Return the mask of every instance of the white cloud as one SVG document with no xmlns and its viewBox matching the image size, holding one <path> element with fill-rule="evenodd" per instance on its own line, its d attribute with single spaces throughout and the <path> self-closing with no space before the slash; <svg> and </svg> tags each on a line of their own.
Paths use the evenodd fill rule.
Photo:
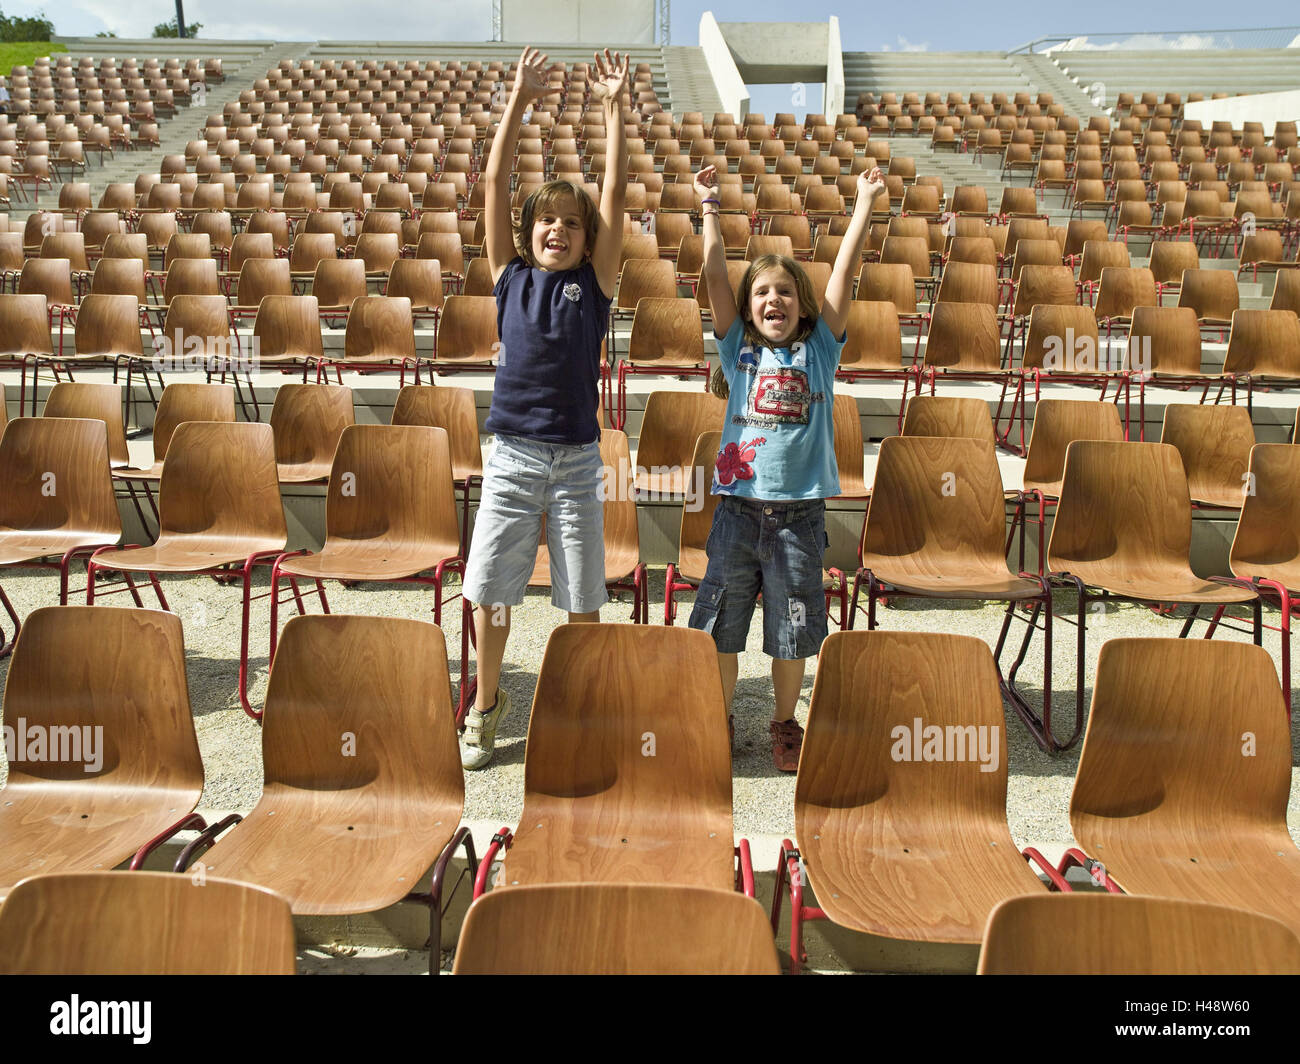
<svg viewBox="0 0 1300 1064">
<path fill-rule="evenodd" d="M 916 43 L 911 42 L 901 35 L 898 35 L 898 50 L 902 52 L 925 52 L 929 50 L 930 46 L 930 42 Z"/>
</svg>

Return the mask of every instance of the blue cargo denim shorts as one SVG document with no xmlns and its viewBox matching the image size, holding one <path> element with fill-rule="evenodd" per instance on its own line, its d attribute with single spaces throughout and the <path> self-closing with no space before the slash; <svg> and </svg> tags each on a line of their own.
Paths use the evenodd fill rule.
<svg viewBox="0 0 1300 1064">
<path fill-rule="evenodd" d="M 498 433 L 484 473 L 482 492 L 466 567 L 463 591 L 465 598 L 476 605 L 520 605 L 536 562 L 543 514 L 547 515 L 547 542 L 550 559 L 553 605 L 574 613 L 596 612 L 607 600 L 603 532 L 603 502 L 600 495 L 603 473 L 599 441 L 583 445 L 553 444 Z"/>
<path fill-rule="evenodd" d="M 751 618 L 760 591 L 763 599 L 764 653 L 775 658 L 793 660 L 816 655 L 828 632 L 823 585 L 823 559 L 828 542 L 825 531 L 825 505 L 823 500 L 776 502 L 724 496 L 717 505 L 706 548 L 708 559 L 706 574 L 699 587 L 689 626 L 712 634 L 719 653 L 739 653 L 745 650 Z"/>
</svg>

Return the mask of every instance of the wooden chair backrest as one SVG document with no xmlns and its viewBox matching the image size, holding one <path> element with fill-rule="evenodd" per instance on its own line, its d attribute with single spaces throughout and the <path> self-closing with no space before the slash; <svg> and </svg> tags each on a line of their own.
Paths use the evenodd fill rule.
<svg viewBox="0 0 1300 1064">
<path fill-rule="evenodd" d="M 53 342 L 45 294 L 1 294 L 0 299 L 0 354 L 53 354 Z"/>
<path fill-rule="evenodd" d="M 871 497 L 862 538 L 863 556 L 918 559 L 933 551 L 971 558 L 972 568 L 1006 568 L 1004 557 L 1005 523 L 1002 482 L 992 443 L 971 438 L 889 436 L 881 443 Z"/>
<path fill-rule="evenodd" d="M 172 435 L 180 424 L 190 421 L 234 423 L 235 419 L 235 397 L 233 385 L 189 382 L 175 382 L 165 387 L 160 397 L 153 430 L 153 448 L 155 461 L 164 460 Z"/>
<path fill-rule="evenodd" d="M 381 552 L 415 545 L 446 550 L 440 558 L 458 554 L 459 527 L 453 489 L 448 434 L 440 428 L 426 426 L 350 425 L 343 428 L 338 436 L 326 499 L 327 551 L 330 540 L 365 541 Z"/>
<path fill-rule="evenodd" d="M 75 531 L 109 544 L 121 536 L 121 521 L 114 498 L 110 471 L 108 427 L 95 411 L 59 413 L 39 418 L 19 418 L 4 425 L 0 453 L 0 527 L 48 534 L 60 530 Z M 120 426 L 121 397 L 116 385 L 79 384 L 80 388 L 107 388 L 113 391 Z"/>
<path fill-rule="evenodd" d="M 705 361 L 700 307 L 693 299 L 645 297 L 636 304 L 626 358 L 635 362 L 669 366 L 697 365 Z"/>
<path fill-rule="evenodd" d="M 260 301 L 254 323 L 254 337 L 260 344 L 260 355 L 265 357 L 323 358 L 323 350 L 318 301 L 316 296 L 297 296 L 274 294 L 265 294 Z M 266 260 L 252 260 L 244 264 L 245 272 L 261 267 Z"/>
<path fill-rule="evenodd" d="M 382 361 L 399 360 L 416 360 L 416 350 L 410 299 L 398 296 L 359 296 L 353 301 L 346 326 L 345 343 L 345 359 L 349 361 L 368 359 Z"/>
<path fill-rule="evenodd" d="M 634 309 L 641 298 L 652 296 L 663 298 L 676 298 L 677 288 L 673 263 L 665 259 L 629 259 L 620 272 L 616 306 L 621 309 Z"/>
<path fill-rule="evenodd" d="M 1266 825 L 1286 835 L 1285 820 L 1291 773 L 1291 742 L 1276 667 L 1268 651 L 1248 644 L 1221 640 L 1150 639 L 1110 639 L 1101 648 L 1089 718 L 1070 804 L 1070 822 L 1074 836 L 1089 853 L 1105 852 L 1107 840 L 1120 835 L 1150 839 L 1153 861 L 1172 842 L 1185 854 L 1197 852 L 1194 839 L 1211 823 L 1230 823 L 1244 835 Z M 1243 734 L 1254 734 L 1253 756 L 1243 756 Z"/>
<path fill-rule="evenodd" d="M 210 877 L 197 884 L 194 878 L 159 871 L 71 873 L 31 877 L 15 887 L 0 910 L 0 974 L 87 975 L 290 975 L 296 972 L 294 925 L 288 901 L 264 887 Z"/>
<path fill-rule="evenodd" d="M 258 308 L 265 296 L 292 297 L 292 284 L 290 264 L 285 258 L 245 258 L 240 267 L 236 290 L 235 306 Z"/>
<path fill-rule="evenodd" d="M 654 391 L 648 396 L 638 442 L 637 465 L 648 470 L 654 467 L 673 467 L 686 468 L 694 453 L 696 442 L 702 433 L 720 431 L 726 410 L 726 402 L 710 393 Z"/>
<path fill-rule="evenodd" d="M 996 308 L 984 302 L 934 302 L 924 358 L 925 366 L 964 371 L 994 372 L 1001 367 L 1001 346 Z"/>
<path fill-rule="evenodd" d="M 893 303 L 899 314 L 915 314 L 917 310 L 915 287 L 911 268 L 904 264 L 864 263 L 860 270 L 855 300 L 886 301 Z"/>
<path fill-rule="evenodd" d="M 1275 289 L 1268 309 L 1277 310 L 1290 310 L 1294 313 L 1300 314 L 1300 270 L 1283 270 L 1276 273 Z"/>
<path fill-rule="evenodd" d="M 460 482 L 468 476 L 482 476 L 483 466 L 474 396 L 472 389 L 448 387 L 428 387 L 408 385 L 401 389 L 395 403 L 392 418 L 392 425 L 421 425 L 441 428 L 448 432 L 453 475 Z"/>
<path fill-rule="evenodd" d="M 68 807 L 87 815 L 98 811 L 106 815 L 124 795 L 145 792 L 174 800 L 176 820 L 195 807 L 203 790 L 204 772 L 191 714 L 180 617 L 161 610 L 109 609 L 72 605 L 37 609 L 24 621 L 10 664 L 4 694 L 4 719 L 11 725 L 24 718 L 27 728 L 42 727 L 49 736 L 55 728 L 79 729 L 100 727 L 96 760 L 29 760 L 21 746 L 10 760 L 4 798 L 17 802 L 29 796 L 51 801 L 63 795 Z M 39 419 L 20 419 L 6 429 L 6 444 L 19 426 L 33 426 Z M 69 669 L 68 651 L 77 647 L 78 667 Z M 77 432 L 84 432 L 90 423 L 80 422 Z"/>
<path fill-rule="evenodd" d="M 1300 511 L 1300 446 L 1293 444 L 1257 444 L 1250 450 L 1247 487 L 1230 554 L 1230 568 L 1234 575 L 1244 579 L 1263 574 L 1292 588 L 1298 553 L 1295 539 L 1296 519 Z M 1282 567 L 1282 571 L 1266 571 L 1273 567 Z"/>
<path fill-rule="evenodd" d="M 1292 930 L 1274 918 L 1224 906 L 1174 899 L 1077 893 L 1068 895 L 1028 895 L 1003 901 L 990 916 L 980 954 L 978 975 L 1168 975 L 1295 974 L 1300 972 L 1300 940 Z"/>
<path fill-rule="evenodd" d="M 1013 313 L 1016 317 L 1032 312 L 1039 305 L 1074 306 L 1077 302 L 1076 282 L 1072 268 L 1064 265 L 1049 265 L 1027 264 L 1021 272 L 1016 290 Z M 1044 243 L 1050 243 L 1059 254 L 1059 247 L 1053 239 Z"/>
<path fill-rule="evenodd" d="M 841 369 L 874 369 L 899 370 L 902 365 L 902 341 L 897 309 L 892 302 L 875 300 L 855 299 L 850 303 L 845 325 L 846 341 L 841 353 L 840 365 Z"/>
<path fill-rule="evenodd" d="M 996 313 L 1000 303 L 996 269 L 988 265 L 950 261 L 945 267 L 936 298 L 936 302 L 982 303 L 988 305 Z"/>
<path fill-rule="evenodd" d="M 1138 579 L 1167 572 L 1169 565 L 1188 566 L 1191 531 L 1190 497 L 1180 455 L 1172 445 L 1155 443 L 1076 441 L 1068 445 L 1058 511 L 1048 547 L 1048 567 L 1053 571 L 1074 571 L 1076 561 L 1086 560 L 1095 568 L 1100 558 L 1106 570 Z"/>
<path fill-rule="evenodd" d="M 1112 403 L 1093 401 L 1042 399 L 1036 404 L 1023 481 L 1025 490 L 1037 488 L 1050 497 L 1059 497 L 1064 472 L 1067 447 L 1076 440 L 1096 440 L 1123 442 L 1124 434 L 1117 407 Z"/>
<path fill-rule="evenodd" d="M 780 974 L 770 929 L 758 904 L 741 894 L 704 887 L 618 884 L 528 885 L 480 897 L 467 914 L 456 953 L 456 974 L 576 974 L 599 975 L 634 974 Z"/>
<path fill-rule="evenodd" d="M 277 392 L 270 418 L 270 426 L 273 430 L 275 459 L 280 464 L 312 463 L 332 460 L 344 429 L 355 423 L 352 390 L 348 386 L 294 383 L 281 385 Z"/>
<path fill-rule="evenodd" d="M 1255 436 L 1250 412 L 1245 406 L 1182 404 L 1166 406 L 1160 443 L 1173 444 L 1181 456 L 1192 500 L 1241 505 L 1248 486 L 1247 474 Z"/>
<path fill-rule="evenodd" d="M 170 304 L 173 299 L 181 295 L 220 295 L 218 276 L 217 263 L 213 258 L 179 258 L 171 261 L 167 271 L 164 286 L 164 302 Z"/>
<path fill-rule="evenodd" d="M 600 820 L 602 836 L 613 851 L 623 850 L 622 838 L 634 837 L 653 846 L 657 856 L 648 877 L 660 882 L 699 882 L 699 869 L 672 868 L 672 850 L 661 843 L 706 828 L 717 832 L 729 854 L 732 846 L 732 790 L 725 707 L 715 645 L 707 634 L 681 627 L 568 624 L 557 627 L 549 638 L 537 682 L 527 740 L 523 822 Z M 644 681 L 644 675 L 693 677 L 671 700 Z M 642 756 L 647 731 L 657 736 L 656 757 Z M 601 855 L 593 838 L 592 879 L 599 878 Z"/>
<path fill-rule="evenodd" d="M 1202 372 L 1201 337 L 1196 311 L 1190 307 L 1140 306 L 1133 309 L 1127 360 L 1128 366 L 1146 373 L 1159 372 L 1183 375 L 1197 375 Z"/>
<path fill-rule="evenodd" d="M 75 303 L 72 287 L 71 265 L 68 259 L 29 258 L 23 265 L 19 277 L 18 294 L 41 295 L 51 304 L 69 307 Z"/>
<path fill-rule="evenodd" d="M 483 360 L 496 357 L 499 348 L 496 301 L 493 297 L 455 295 L 446 297 L 439 326 L 438 359 L 442 361 Z"/>
<path fill-rule="evenodd" d="M 392 266 L 386 291 L 389 296 L 402 296 L 410 299 L 413 310 L 425 311 L 441 308 L 443 303 L 441 264 L 436 260 L 398 259 Z M 467 273 L 466 284 L 468 288 L 469 277 Z"/>
<path fill-rule="evenodd" d="M 717 458 L 721 447 L 721 431 L 705 431 L 696 439 L 691 460 L 691 472 L 688 482 L 688 491 L 684 501 L 679 537 L 679 550 L 694 549 L 703 552 L 711 529 L 714 513 L 720 497 L 712 494 L 710 490 Z M 702 497 L 696 493 L 700 487 L 703 492 Z"/>
<path fill-rule="evenodd" d="M 1223 369 L 1224 373 L 1249 373 L 1259 376 L 1300 379 L 1300 320 L 1295 313 L 1282 310 L 1239 309 L 1232 314 L 1228 345 Z"/>
<path fill-rule="evenodd" d="M 184 422 L 172 434 L 159 488 L 160 538 L 196 533 L 232 539 L 235 543 L 266 540 L 286 542 L 287 531 L 275 465 L 275 444 L 272 426 L 258 423 Z"/>
<path fill-rule="evenodd" d="M 1040 303 L 1031 312 L 1024 350 L 1023 367 L 1070 373 L 1093 372 L 1122 368 L 1122 363 L 1111 366 L 1109 352 L 1101 348 L 1096 317 L 1092 308 L 1071 303 L 1067 305 Z"/>
<path fill-rule="evenodd" d="M 1158 284 L 1181 283 L 1184 271 L 1199 269 L 1199 251 L 1191 241 L 1156 240 L 1151 245 L 1149 266 Z"/>
<path fill-rule="evenodd" d="M 123 400 L 121 387 L 117 384 L 63 381 L 52 386 L 43 411 L 43 417 L 61 419 L 93 419 L 103 422 L 106 428 L 110 462 L 113 468 L 130 464 L 122 413 Z"/>
<path fill-rule="evenodd" d="M 1130 317 L 1137 306 L 1159 306 L 1160 302 L 1154 277 L 1149 269 L 1106 266 L 1101 271 L 1100 282 L 1095 309 L 1097 318 L 1114 317 Z"/>
<path fill-rule="evenodd" d="M 1177 306 L 1195 309 L 1198 318 L 1222 320 L 1229 320 L 1241 304 L 1236 277 L 1231 271 L 1193 268 L 1183 271 Z"/>
<path fill-rule="evenodd" d="M 988 405 L 984 400 L 972 397 L 944 397 L 920 394 L 908 397 L 901 435 L 906 436 L 929 437 L 967 437 L 994 443 L 996 438 Z"/>
<path fill-rule="evenodd" d="M 1083 282 L 1100 280 L 1103 269 L 1113 266 L 1128 268 L 1130 261 L 1129 252 L 1126 244 L 1118 241 L 1112 241 L 1104 240 L 1086 240 L 1083 244 L 1078 281 Z"/>
</svg>

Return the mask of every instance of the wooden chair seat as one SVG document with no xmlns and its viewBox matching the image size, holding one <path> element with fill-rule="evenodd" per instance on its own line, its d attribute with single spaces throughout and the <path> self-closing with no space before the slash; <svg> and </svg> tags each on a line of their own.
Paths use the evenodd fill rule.
<svg viewBox="0 0 1300 1064">
<path fill-rule="evenodd" d="M 36 876 L 16 886 L 0 911 L 0 974 L 89 975 L 291 975 L 295 973 L 295 937 L 291 912 L 284 898 L 259 887 L 207 877 L 200 882 L 168 872 L 91 872 Z"/>
<path fill-rule="evenodd" d="M 456 555 L 459 549 L 458 539 L 417 544 L 405 543 L 389 543 L 380 548 L 375 540 L 337 541 L 328 542 L 319 553 L 296 558 L 286 558 L 280 565 L 280 571 L 287 574 L 319 579 L 360 580 L 398 580 L 435 568 L 439 562 Z"/>
<path fill-rule="evenodd" d="M 286 896 L 296 914 L 368 913 L 396 903 L 409 894 L 455 836 L 463 806 L 463 778 L 459 769 L 443 632 L 428 622 L 389 618 L 313 616 L 293 618 L 286 626 L 272 668 L 263 723 L 265 781 L 259 803 L 233 830 L 201 856 L 206 873 L 259 884 Z M 339 757 L 339 735 L 356 735 L 355 757 Z"/>
<path fill-rule="evenodd" d="M 0 794 L 0 900 L 21 880 L 36 874 L 115 868 L 151 839 L 178 827 L 197 806 L 203 787 L 203 768 L 191 719 L 180 618 L 154 610 L 97 610 L 91 607 L 64 606 L 38 609 L 27 618 L 15 646 L 4 695 L 4 720 L 17 731 L 20 718 L 30 727 L 100 727 L 99 765 L 28 760 L 27 756 L 10 760 L 8 778 Z M 79 667 L 68 668 L 68 647 L 78 647 Z"/>
<path fill-rule="evenodd" d="M 283 551 L 286 538 L 197 533 L 179 533 L 164 529 L 155 544 L 139 548 L 107 551 L 98 555 L 95 560 L 97 566 L 130 572 L 158 572 L 183 573 L 236 563 L 243 564 L 251 554 Z"/>
<path fill-rule="evenodd" d="M 488 894 L 470 907 L 456 952 L 455 974 L 779 974 L 779 967 L 765 913 L 751 900 L 733 892 L 681 886 L 611 884 L 570 884 L 555 886 L 533 886 Z"/>
<path fill-rule="evenodd" d="M 121 536 L 120 528 L 66 528 L 47 530 L 12 529 L 0 524 L 0 565 L 16 565 L 28 560 L 58 556 L 80 547 L 103 546 L 106 541 L 114 541 Z"/>
</svg>

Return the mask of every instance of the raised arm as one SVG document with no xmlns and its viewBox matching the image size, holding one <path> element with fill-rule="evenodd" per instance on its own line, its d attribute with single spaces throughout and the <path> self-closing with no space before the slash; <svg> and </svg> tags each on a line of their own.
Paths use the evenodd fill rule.
<svg viewBox="0 0 1300 1064">
<path fill-rule="evenodd" d="M 622 247 L 627 174 L 626 134 L 622 114 L 622 98 L 628 83 L 629 57 L 615 52 L 612 57 L 606 48 L 603 56 L 596 54 L 597 79 L 592 86 L 592 99 L 602 101 L 606 130 L 606 156 L 605 177 L 599 210 L 600 218 L 595 245 L 591 259 L 601 290 L 612 298 L 616 288 Z"/>
<path fill-rule="evenodd" d="M 885 191 L 884 179 L 879 168 L 873 168 L 870 173 L 864 172 L 858 175 L 856 197 L 852 217 L 832 270 L 822 308 L 822 319 L 836 339 L 843 334 L 852 295 L 853 281 L 859 270 L 862 251 L 868 238 L 873 200 Z"/>
<path fill-rule="evenodd" d="M 737 309 L 727 270 L 719 217 L 718 184 L 715 167 L 708 166 L 695 175 L 694 187 L 701 204 L 703 240 L 703 257 L 700 281 L 707 286 L 715 335 L 722 337 L 729 331 L 737 315 Z"/>
<path fill-rule="evenodd" d="M 522 54 L 516 71 L 515 82 L 497 131 L 482 178 L 485 185 L 485 246 L 494 284 L 510 261 L 516 256 L 510 202 L 511 171 L 522 118 L 530 101 L 544 97 L 552 92 L 547 83 L 545 65 L 548 57 L 531 48 L 526 48 Z"/>
</svg>

